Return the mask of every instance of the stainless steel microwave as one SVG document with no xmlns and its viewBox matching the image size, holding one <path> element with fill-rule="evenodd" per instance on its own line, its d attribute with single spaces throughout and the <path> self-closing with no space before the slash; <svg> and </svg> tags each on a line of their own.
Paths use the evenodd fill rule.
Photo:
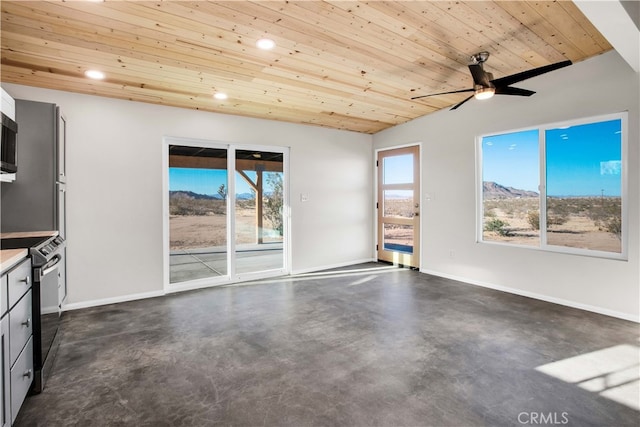
<svg viewBox="0 0 640 427">
<path fill-rule="evenodd" d="M 1 112 L 2 126 L 0 145 L 0 150 L 1 154 L 0 161 L 0 171 L 3 173 L 17 173 L 17 135 L 18 127 L 16 122 Z"/>
</svg>

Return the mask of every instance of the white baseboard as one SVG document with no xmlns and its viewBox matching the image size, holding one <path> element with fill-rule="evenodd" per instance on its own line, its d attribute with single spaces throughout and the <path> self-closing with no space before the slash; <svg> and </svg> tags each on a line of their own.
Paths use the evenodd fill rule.
<svg viewBox="0 0 640 427">
<path fill-rule="evenodd" d="M 76 303 L 64 304 L 61 311 L 69 311 L 111 304 L 131 301 L 161 296 L 184 291 L 213 287 L 217 285 L 229 285 L 229 282 L 212 283 L 211 281 L 200 281 L 171 287 L 170 289 L 134 294 L 95 300 L 85 301 Z M 291 275 L 309 273 L 329 269 L 337 268 L 375 261 L 372 257 L 367 259 L 355 260 L 348 262 L 326 266 L 322 266 L 306 269 L 297 270 L 291 273 Z"/>
<path fill-rule="evenodd" d="M 62 311 L 68 311 L 99 306 L 111 304 L 131 301 L 155 297 L 166 295 L 163 291 L 152 291 L 143 293 L 133 294 L 95 300 L 85 301 L 77 303 L 65 304 L 62 307 Z"/>
<path fill-rule="evenodd" d="M 376 258 L 368 258 L 364 259 L 356 260 L 337 264 L 321 266 L 304 269 L 293 270 L 290 275 L 294 275 L 310 273 L 326 270 L 344 267 L 351 266 L 364 263 L 372 262 L 376 262 Z"/>
<path fill-rule="evenodd" d="M 552 303 L 605 315 L 630 321 L 640 323 L 640 316 L 633 315 L 604 308 L 580 303 L 573 301 L 562 299 L 509 287 L 502 286 L 467 278 L 431 270 L 421 269 L 420 272 L 469 284 L 517 295 Z"/>
</svg>

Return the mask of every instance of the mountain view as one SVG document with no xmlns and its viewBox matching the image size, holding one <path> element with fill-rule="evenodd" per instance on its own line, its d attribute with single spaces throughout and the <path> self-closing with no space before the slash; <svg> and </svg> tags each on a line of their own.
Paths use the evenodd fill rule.
<svg viewBox="0 0 640 427">
<path fill-rule="evenodd" d="M 211 195 L 201 194 L 190 191 L 170 191 L 169 196 L 170 200 L 183 198 L 187 199 L 202 200 L 222 200 L 222 198 L 219 194 Z M 249 200 L 255 198 L 255 193 L 241 193 L 236 195 L 236 200 Z"/>
<path fill-rule="evenodd" d="M 516 198 L 526 198 L 539 197 L 539 193 L 532 191 L 518 189 L 511 187 L 506 187 L 501 185 L 495 182 L 485 181 L 483 183 L 483 195 L 484 199 L 493 199 Z"/>
</svg>

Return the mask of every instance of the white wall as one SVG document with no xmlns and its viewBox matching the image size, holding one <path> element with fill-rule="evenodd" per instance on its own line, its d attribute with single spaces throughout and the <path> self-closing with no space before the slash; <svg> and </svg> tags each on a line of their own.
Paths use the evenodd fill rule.
<svg viewBox="0 0 640 427">
<path fill-rule="evenodd" d="M 422 269 L 427 272 L 557 302 L 636 320 L 639 316 L 640 261 L 639 180 L 640 160 L 639 137 L 639 78 L 615 51 L 515 85 L 539 92 L 529 98 L 498 96 L 483 102 L 472 100 L 456 111 L 443 110 L 374 135 L 374 149 L 418 141 L 423 141 L 423 192 L 431 194 L 431 201 L 423 200 L 423 232 Z M 629 110 L 629 204 L 629 261 L 623 261 L 545 252 L 528 249 L 476 243 L 475 136 L 571 119 Z M 455 250 L 455 257 L 450 259 L 450 250 Z"/>
<path fill-rule="evenodd" d="M 163 272 L 162 139 L 164 135 L 248 144 L 290 146 L 290 177 L 292 220 L 292 271 L 305 271 L 371 259 L 373 245 L 371 208 L 373 201 L 371 136 L 363 134 L 146 104 L 8 84 L 2 85 L 14 98 L 56 103 L 61 106 L 68 121 L 67 157 L 68 191 L 68 305 L 75 306 L 163 293 Z M 309 194 L 309 202 L 300 203 L 301 192 Z"/>
</svg>

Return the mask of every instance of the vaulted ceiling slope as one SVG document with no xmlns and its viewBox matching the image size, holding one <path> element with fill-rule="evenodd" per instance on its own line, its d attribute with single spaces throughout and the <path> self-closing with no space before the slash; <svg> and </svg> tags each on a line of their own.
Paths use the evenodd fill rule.
<svg viewBox="0 0 640 427">
<path fill-rule="evenodd" d="M 367 133 L 373 133 L 450 106 L 467 97 L 464 93 L 410 101 L 411 96 L 472 87 L 472 80 L 467 67 L 469 56 L 482 50 L 492 54 L 485 68 L 498 77 L 568 59 L 575 62 L 609 51 L 612 47 L 571 1 L 380 1 L 358 2 L 328 1 L 152 1 L 50 1 L 1 1 L 2 81 L 20 84 L 179 107 L 329 127 Z M 277 46 L 268 52 L 256 48 L 256 41 L 264 36 L 274 40 Z M 84 71 L 97 68 L 107 75 L 102 81 L 86 79 Z M 228 94 L 226 101 L 212 98 L 215 91 Z"/>
</svg>

